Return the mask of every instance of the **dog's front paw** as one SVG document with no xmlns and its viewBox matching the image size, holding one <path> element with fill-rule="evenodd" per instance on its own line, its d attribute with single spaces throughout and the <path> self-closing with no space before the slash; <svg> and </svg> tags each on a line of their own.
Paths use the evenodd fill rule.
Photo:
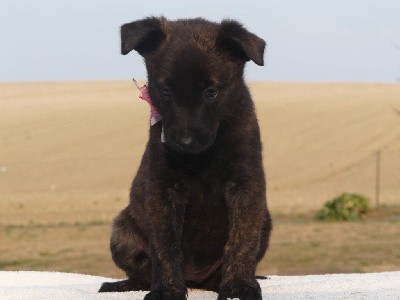
<svg viewBox="0 0 400 300">
<path fill-rule="evenodd" d="M 98 291 L 99 293 L 110 292 L 116 292 L 117 290 L 115 288 L 114 284 L 110 282 L 104 282 L 101 286 L 99 290 Z"/>
<path fill-rule="evenodd" d="M 144 297 L 144 300 L 185 300 L 187 299 L 187 295 L 184 293 L 178 293 L 178 294 L 165 291 L 153 291 L 149 293 Z"/>
<path fill-rule="evenodd" d="M 124 281 L 110 282 L 104 282 L 101 286 L 98 292 L 100 293 L 109 292 L 123 292 L 135 290 L 133 286 L 130 284 L 129 280 L 122 280 Z"/>
<path fill-rule="evenodd" d="M 222 286 L 219 293 L 218 300 L 236 299 L 245 300 L 262 300 L 261 289 L 257 281 L 254 282 L 254 283 L 234 282 L 229 283 Z"/>
</svg>

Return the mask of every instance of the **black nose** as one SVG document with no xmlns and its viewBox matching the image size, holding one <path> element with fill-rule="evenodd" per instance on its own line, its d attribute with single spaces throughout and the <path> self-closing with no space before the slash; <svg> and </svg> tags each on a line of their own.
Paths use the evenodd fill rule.
<svg viewBox="0 0 400 300">
<path fill-rule="evenodd" d="M 192 146 L 194 142 L 194 138 L 193 137 L 189 132 L 186 132 L 181 135 L 177 137 L 176 142 L 178 147 L 182 149 L 184 149 Z"/>
<path fill-rule="evenodd" d="M 210 147 L 214 143 L 215 139 L 215 134 L 210 134 L 202 128 L 178 128 L 174 130 L 166 130 L 166 137 L 165 141 L 167 146 L 172 150 L 178 153 L 196 154 L 204 151 Z"/>
<path fill-rule="evenodd" d="M 193 146 L 194 142 L 194 138 L 192 133 L 190 130 L 186 129 L 184 130 L 183 130 L 175 136 L 175 142 L 178 147 L 179 148 L 183 150 L 187 149 Z"/>
<path fill-rule="evenodd" d="M 190 136 L 184 136 L 186 137 L 182 137 L 179 141 L 179 143 L 187 146 L 191 144 L 192 144 L 193 140 L 194 139 Z"/>
</svg>

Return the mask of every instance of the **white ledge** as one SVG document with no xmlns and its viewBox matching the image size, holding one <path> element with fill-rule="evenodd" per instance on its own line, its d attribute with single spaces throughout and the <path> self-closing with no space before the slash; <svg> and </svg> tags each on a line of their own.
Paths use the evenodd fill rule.
<svg viewBox="0 0 400 300">
<path fill-rule="evenodd" d="M 259 281 L 263 291 L 263 299 L 365 299 L 382 299 L 386 300 L 393 299 L 400 300 L 400 272 L 369 273 L 363 274 L 340 274 L 297 276 L 271 276 L 267 279 Z M 118 299 L 142 300 L 146 292 L 106 293 L 96 293 L 103 281 L 113 281 L 113 279 L 102 277 L 78 274 L 53 272 L 5 271 L 0 271 L 0 299 Z M 216 299 L 217 294 L 212 292 L 196 290 L 189 290 L 189 299 L 197 300 Z"/>
</svg>

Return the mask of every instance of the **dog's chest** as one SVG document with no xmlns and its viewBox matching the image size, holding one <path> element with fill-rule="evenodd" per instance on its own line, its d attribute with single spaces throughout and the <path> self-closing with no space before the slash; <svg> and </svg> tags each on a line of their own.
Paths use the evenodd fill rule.
<svg viewBox="0 0 400 300">
<path fill-rule="evenodd" d="M 220 225 L 224 218 L 223 216 L 227 216 L 227 210 L 224 195 L 224 184 L 216 177 L 211 175 L 209 176 L 203 175 L 205 176 L 183 176 L 177 185 L 178 187 L 174 193 L 174 202 L 185 202 L 184 227 L 190 226 L 190 228 L 207 227 L 207 223 L 211 226 L 216 224 Z"/>
<path fill-rule="evenodd" d="M 199 232 L 216 227 L 223 226 L 227 217 L 227 210 L 223 190 L 223 186 L 211 180 L 206 182 L 193 182 L 189 184 L 186 193 L 186 202 L 184 227 L 188 230 L 195 230 Z M 208 231 L 203 233 L 209 233 Z"/>
<path fill-rule="evenodd" d="M 186 202 L 182 232 L 182 248 L 184 256 L 185 274 L 185 278 L 197 281 L 208 276 L 209 272 L 213 272 L 220 264 L 223 254 L 223 249 L 228 238 L 228 214 L 223 191 L 224 189 L 222 184 L 212 177 L 204 178 L 193 177 L 184 181 L 185 189 L 180 193 L 176 193 L 175 197 L 180 198 L 174 200 Z"/>
</svg>

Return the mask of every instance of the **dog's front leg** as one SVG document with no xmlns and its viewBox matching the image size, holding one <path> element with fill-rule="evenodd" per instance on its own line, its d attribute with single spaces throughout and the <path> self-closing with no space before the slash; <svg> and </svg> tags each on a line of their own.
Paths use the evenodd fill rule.
<svg viewBox="0 0 400 300">
<path fill-rule="evenodd" d="M 265 189 L 263 185 L 255 186 L 255 182 L 244 185 L 229 184 L 226 189 L 225 195 L 229 216 L 229 237 L 224 250 L 224 257 L 222 271 L 222 278 L 218 300 L 238 298 L 241 300 L 249 300 L 262 299 L 260 286 L 255 278 L 255 274 L 257 263 L 257 255 L 259 248 L 260 237 L 263 217 L 266 207 Z"/>
<path fill-rule="evenodd" d="M 153 186 L 150 190 L 149 196 L 147 198 L 147 212 L 149 224 L 149 243 L 152 268 L 151 291 L 145 296 L 144 300 L 159 300 L 163 299 L 174 300 L 186 299 L 187 295 L 187 289 L 185 286 L 183 276 L 183 256 L 181 246 L 181 238 L 184 214 L 186 203 L 177 197 L 175 192 L 172 188 L 167 190 Z"/>
</svg>

